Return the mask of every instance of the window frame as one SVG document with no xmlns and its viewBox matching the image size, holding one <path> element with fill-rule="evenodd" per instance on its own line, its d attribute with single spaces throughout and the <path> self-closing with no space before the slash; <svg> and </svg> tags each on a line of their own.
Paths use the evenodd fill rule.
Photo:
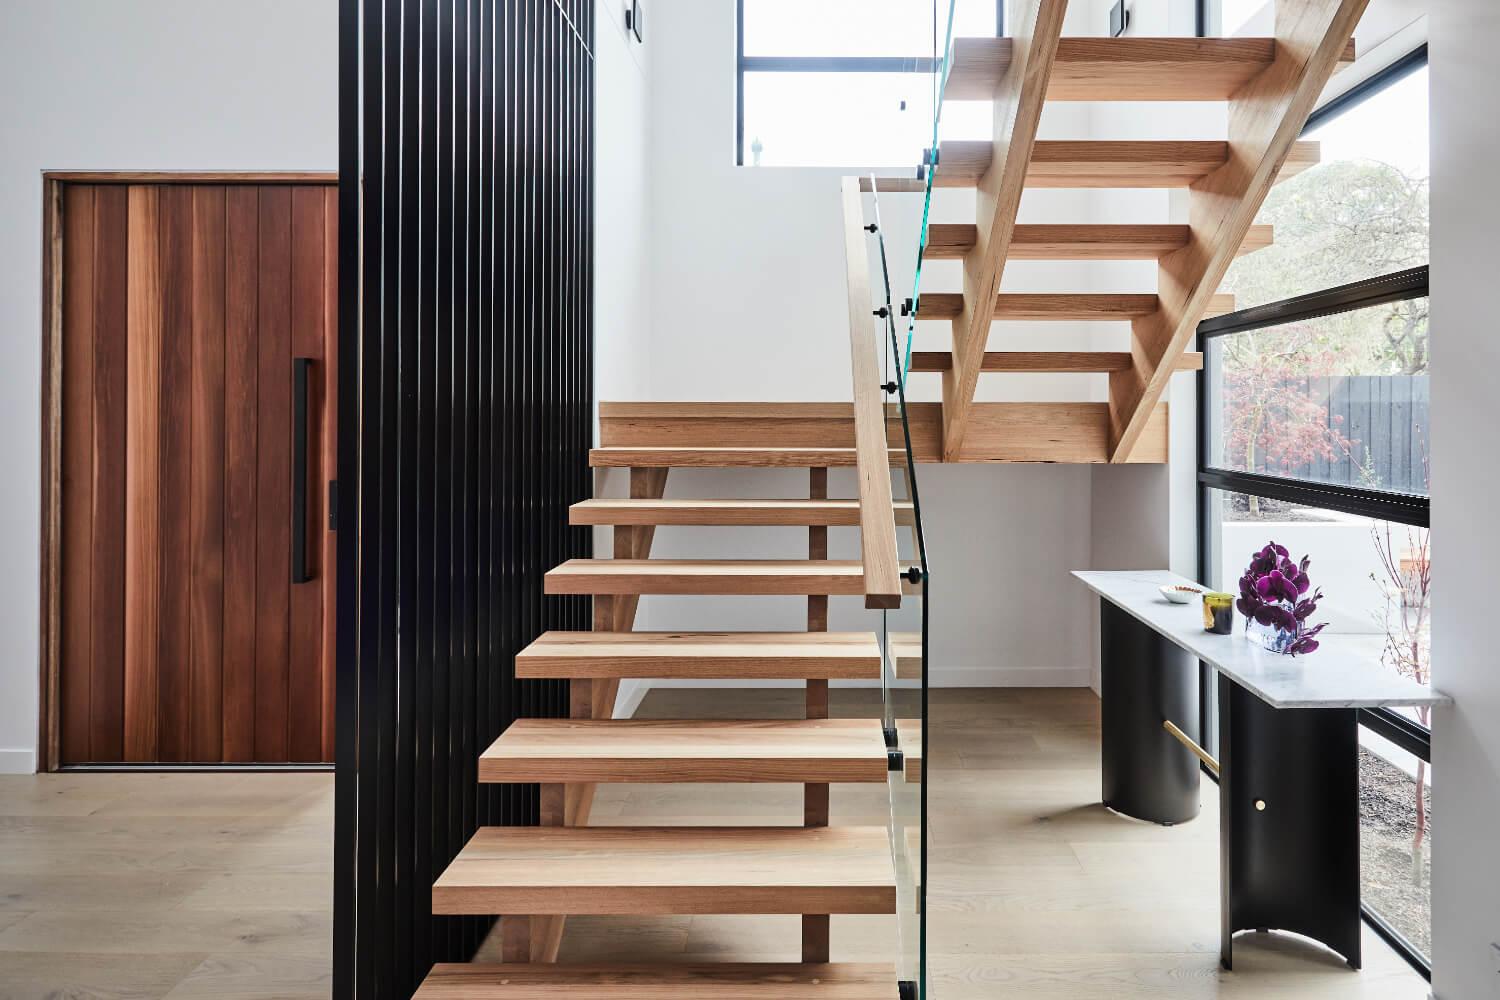
<svg viewBox="0 0 1500 1000">
<path fill-rule="evenodd" d="M 1197 432 L 1197 527 L 1199 579 L 1209 580 L 1210 527 L 1209 490 L 1243 493 L 1423 528 L 1429 527 L 1430 497 L 1223 469 L 1209 464 L 1210 420 L 1208 401 L 1208 372 L 1206 366 L 1196 374 Z M 1390 274 L 1381 275 L 1204 320 L 1197 327 L 1200 350 L 1209 339 L 1429 295 L 1429 264 Z M 1430 63 L 1425 42 L 1313 111 L 1302 132 L 1314 129 L 1358 105 Z M 1430 765 L 1432 730 L 1389 708 L 1361 708 L 1357 714 L 1358 723 Z M 1431 982 L 1431 961 L 1380 914 L 1361 901 L 1361 912 L 1365 922 L 1417 972 Z M 1214 713 L 1213 670 L 1205 668 L 1200 710 L 1201 731 L 1210 746 L 1217 744 L 1217 719 Z M 1198 0 L 1199 35 L 1207 28 L 1207 0 Z"/>
<path fill-rule="evenodd" d="M 744 48 L 745 26 L 745 0 L 736 0 L 736 107 L 735 166 L 745 167 L 744 129 L 745 125 L 745 76 L 749 72 L 826 73 L 934 73 L 941 64 L 941 59 L 933 57 L 881 56 L 747 56 Z M 1003 37 L 1005 0 L 996 0 L 996 37 Z"/>
</svg>

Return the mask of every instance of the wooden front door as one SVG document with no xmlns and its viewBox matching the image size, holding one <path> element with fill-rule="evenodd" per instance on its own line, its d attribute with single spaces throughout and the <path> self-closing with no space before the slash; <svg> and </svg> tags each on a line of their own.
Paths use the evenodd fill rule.
<svg viewBox="0 0 1500 1000">
<path fill-rule="evenodd" d="M 60 763 L 150 762 L 253 763 L 325 762 L 333 758 L 332 536 L 327 519 L 327 483 L 333 467 L 336 318 L 336 190 L 332 185 L 67 184 L 61 200 L 61 498 L 58 689 Z M 294 475 L 294 457 L 305 453 L 305 476 Z"/>
</svg>

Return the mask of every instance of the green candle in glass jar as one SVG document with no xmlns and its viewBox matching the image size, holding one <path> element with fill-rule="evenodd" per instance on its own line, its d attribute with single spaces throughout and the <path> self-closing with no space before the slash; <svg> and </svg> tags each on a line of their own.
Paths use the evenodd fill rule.
<svg viewBox="0 0 1500 1000">
<path fill-rule="evenodd" d="M 1220 592 L 1206 592 L 1202 595 L 1204 627 L 1207 632 L 1223 635 L 1231 635 L 1233 630 L 1234 595 Z"/>
</svg>

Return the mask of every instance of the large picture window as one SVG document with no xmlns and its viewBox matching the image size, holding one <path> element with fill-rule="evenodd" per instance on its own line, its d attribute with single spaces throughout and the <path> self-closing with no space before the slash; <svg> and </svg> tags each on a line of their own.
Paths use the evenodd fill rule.
<svg viewBox="0 0 1500 1000">
<path fill-rule="evenodd" d="M 935 73 L 948 27 L 949 0 L 738 0 L 737 163 L 747 166 L 909 167 L 921 162 L 922 153 L 931 143 L 936 96 Z M 953 37 L 1000 34 L 1003 0 L 957 0 L 953 10 Z M 988 105 L 973 102 L 954 107 L 944 130 L 947 137 L 988 136 L 991 123 Z"/>
<path fill-rule="evenodd" d="M 1255 221 L 1274 226 L 1274 245 L 1236 260 L 1220 290 L 1234 293 L 1240 311 L 1200 323 L 1199 462 L 1201 575 L 1206 584 L 1232 592 L 1251 554 L 1272 540 L 1312 560 L 1312 575 L 1325 594 L 1318 615 L 1347 648 L 1364 649 L 1372 667 L 1429 683 L 1433 586 L 1429 513 L 1428 129 L 1426 52 L 1420 48 L 1350 94 L 1315 112 L 1301 138 L 1320 142 L 1320 163 L 1275 186 Z M 1431 741 L 1429 710 L 1361 710 L 1360 767 L 1362 898 L 1368 922 L 1422 972 L 1430 975 Z M 1216 733 L 1212 697 L 1204 699 L 1204 734 Z M 1221 14 L 1238 16 L 1250 5 L 1224 2 Z"/>
</svg>

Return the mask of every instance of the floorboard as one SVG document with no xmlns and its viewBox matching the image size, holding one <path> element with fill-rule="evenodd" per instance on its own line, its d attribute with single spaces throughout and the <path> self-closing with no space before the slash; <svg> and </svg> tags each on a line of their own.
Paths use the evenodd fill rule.
<svg viewBox="0 0 1500 1000">
<path fill-rule="evenodd" d="M 928 780 L 933 812 L 930 912 L 936 1000 L 1150 998 L 1422 1000 L 1428 986 L 1376 937 L 1366 933 L 1366 970 L 1351 974 L 1319 947 L 1276 935 L 1239 941 L 1232 975 L 1217 969 L 1217 839 L 1212 784 L 1207 784 L 1203 819 L 1169 829 L 1124 820 L 1098 807 L 1098 703 L 1087 690 L 934 691 Z M 262 1000 L 329 996 L 332 780 L 328 775 L 67 774 L 0 778 L 0 980 L 6 1000 L 58 996 Z M 563 944 L 563 961 L 795 961 L 801 944 L 797 916 L 573 917 Z M 632 784 L 600 787 L 593 815 L 600 824 L 799 823 L 803 798 L 797 785 Z M 742 717 L 795 718 L 803 706 L 800 689 L 725 692 L 673 688 L 652 691 L 637 718 L 713 717 L 730 704 Z M 830 947 L 834 962 L 887 962 L 892 955 L 894 924 L 889 916 L 834 916 Z M 839 785 L 832 791 L 831 822 L 850 825 L 883 821 L 886 793 L 881 786 Z M 874 709 L 876 691 L 835 689 L 832 716 L 865 717 Z"/>
</svg>

